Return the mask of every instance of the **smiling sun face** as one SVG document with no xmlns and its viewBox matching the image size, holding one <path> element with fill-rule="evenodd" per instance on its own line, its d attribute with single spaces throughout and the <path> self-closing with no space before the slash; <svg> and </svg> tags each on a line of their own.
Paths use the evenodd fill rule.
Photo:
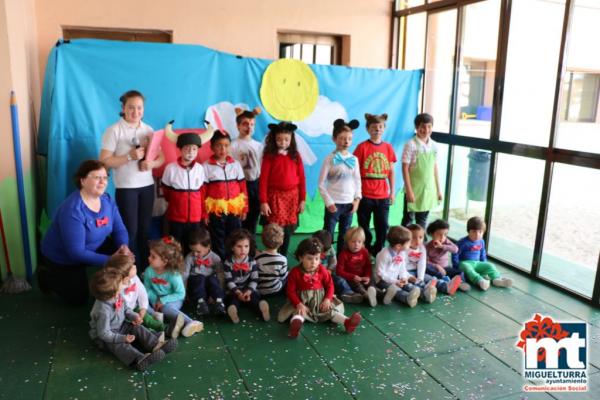
<svg viewBox="0 0 600 400">
<path fill-rule="evenodd" d="M 264 73 L 260 90 L 260 96 L 265 109 L 276 119 L 287 121 L 301 121 L 308 117 L 313 111 L 317 103 L 319 89 L 316 77 L 310 68 L 304 63 L 300 61 L 291 59 L 281 59 L 270 64 Z"/>
</svg>

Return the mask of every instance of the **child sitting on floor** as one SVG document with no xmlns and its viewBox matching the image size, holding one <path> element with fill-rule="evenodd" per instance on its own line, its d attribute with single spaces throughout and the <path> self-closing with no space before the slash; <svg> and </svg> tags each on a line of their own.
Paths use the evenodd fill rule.
<svg viewBox="0 0 600 400">
<path fill-rule="evenodd" d="M 348 229 L 344 237 L 345 248 L 340 252 L 336 268 L 336 273 L 340 280 L 341 286 L 337 289 L 342 301 L 350 303 L 360 303 L 366 299 L 372 308 L 377 305 L 376 290 L 371 279 L 372 273 L 372 265 L 370 255 L 364 244 L 365 238 L 364 230 L 360 227 L 356 227 Z"/>
<path fill-rule="evenodd" d="M 445 220 L 438 219 L 428 225 L 427 233 L 432 239 L 426 244 L 427 262 L 426 273 L 437 278 L 439 282 L 438 285 L 438 291 L 442 282 L 447 282 L 445 294 L 455 295 L 457 288 L 462 291 L 466 291 L 470 290 L 470 285 L 465 282 L 464 275 L 462 271 L 449 265 L 448 253 L 455 254 L 458 250 L 457 246 L 451 241 L 447 237 L 449 229 L 449 225 Z"/>
<path fill-rule="evenodd" d="M 485 241 L 482 239 L 486 226 L 485 222 L 479 217 L 472 217 L 467 222 L 467 229 L 468 235 L 457 242 L 458 252 L 452 256 L 453 265 L 463 271 L 470 282 L 478 286 L 484 291 L 490 288 L 490 279 L 494 286 L 501 287 L 508 287 L 512 286 L 512 280 L 509 278 L 502 278 L 495 266 L 487 261 L 487 257 L 485 249 Z"/>
<path fill-rule="evenodd" d="M 420 299 L 428 303 L 434 302 L 437 296 L 437 279 L 425 273 L 426 267 L 426 250 L 423 244 L 424 238 L 424 230 L 420 225 L 414 224 L 410 224 L 407 228 L 411 233 L 411 240 L 407 252 L 406 267 L 409 274 L 408 278 L 409 282 L 418 286 L 421 290 Z"/>
<path fill-rule="evenodd" d="M 401 226 L 394 226 L 389 229 L 387 236 L 389 247 L 385 247 L 376 255 L 376 268 L 378 281 L 376 284 L 379 289 L 386 291 L 383 297 L 384 304 L 388 304 L 392 299 L 405 304 L 412 308 L 416 306 L 421 291 L 419 287 L 410 283 L 408 279 L 409 275 L 406 266 L 407 250 L 410 244 L 411 234 L 409 230 Z"/>
<path fill-rule="evenodd" d="M 164 341 L 164 333 L 153 333 L 142 325 L 142 317 L 127 306 L 121 294 L 121 289 L 123 285 L 123 277 L 121 273 L 112 269 L 103 268 L 95 273 L 90 282 L 90 291 L 96 299 L 90 314 L 90 337 L 99 348 L 111 352 L 124 364 L 142 371 L 146 370 L 150 365 L 164 359 L 166 353 L 173 351 L 177 345 L 176 339 L 171 339 L 167 342 Z"/>
<path fill-rule="evenodd" d="M 183 257 L 181 253 L 181 245 L 171 236 L 149 242 L 150 254 L 148 259 L 150 268 L 146 269 L 144 273 L 144 284 L 148 293 L 150 305 L 149 312 L 159 311 L 163 313 L 166 320 L 171 323 L 166 333 L 175 338 L 181 333 L 183 337 L 188 337 L 203 330 L 203 323 L 192 319 L 180 311 L 185 297 L 185 289 L 180 271 L 183 269 Z"/>
<path fill-rule="evenodd" d="M 127 255 L 115 254 L 109 259 L 103 268 L 114 270 L 121 274 L 123 278 L 124 287 L 123 297 L 127 307 L 132 309 L 142 317 L 144 326 L 159 332 L 165 331 L 165 326 L 163 322 L 163 314 L 156 312 L 152 315 L 147 312 L 149 308 L 148 294 L 143 284 L 137 274 L 137 268 L 134 262 L 136 260 L 132 257 Z"/>
<path fill-rule="evenodd" d="M 183 279 L 186 284 L 187 292 L 192 303 L 196 308 L 196 312 L 198 316 L 207 316 L 210 312 L 207 298 L 211 297 L 214 301 L 212 309 L 213 313 L 217 315 L 225 315 L 225 307 L 223 303 L 224 296 L 224 292 L 220 282 L 217 276 L 217 270 L 221 265 L 221 258 L 211 250 L 211 240 L 209 232 L 205 228 L 200 228 L 190 232 L 188 239 L 188 243 L 191 251 L 186 257 L 184 261 L 185 268 L 183 275 Z"/>
<path fill-rule="evenodd" d="M 264 227 L 261 235 L 265 250 L 259 253 L 255 258 L 258 265 L 259 281 L 258 286 L 258 290 L 261 296 L 277 294 L 282 291 L 285 287 L 288 275 L 287 258 L 277 252 L 278 248 L 283 244 L 284 234 L 283 228 L 276 224 L 269 224 Z"/>
<path fill-rule="evenodd" d="M 251 255 L 255 254 L 255 247 L 254 236 L 248 231 L 244 229 L 237 229 L 229 236 L 226 247 L 230 255 L 224 262 L 224 273 L 227 289 L 226 298 L 227 306 L 227 312 L 233 323 L 239 323 L 238 308 L 243 304 L 249 305 L 261 316 L 264 321 L 269 321 L 270 317 L 269 306 L 265 300 L 261 300 L 261 297 L 257 290 L 259 277 L 258 268 L 254 259 Z"/>
<path fill-rule="evenodd" d="M 289 330 L 289 336 L 294 339 L 298 336 L 305 320 L 316 322 L 331 321 L 337 324 L 343 324 L 347 333 L 352 333 L 360 323 L 361 317 L 359 313 L 354 313 L 348 319 L 343 312 L 343 303 L 334 297 L 334 287 L 331 275 L 320 263 L 320 256 L 323 251 L 321 242 L 315 238 L 307 238 L 299 244 L 295 254 L 300 264 L 291 270 L 288 280 L 287 289 L 288 302 L 282 307 L 278 315 L 278 322 L 284 322 L 292 315 Z"/>
</svg>

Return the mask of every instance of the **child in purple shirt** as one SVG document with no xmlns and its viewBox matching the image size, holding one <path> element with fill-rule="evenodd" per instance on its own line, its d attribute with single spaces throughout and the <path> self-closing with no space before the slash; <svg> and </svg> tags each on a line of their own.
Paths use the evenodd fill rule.
<svg viewBox="0 0 600 400">
<path fill-rule="evenodd" d="M 427 233 L 432 239 L 425 245 L 427 258 L 426 274 L 438 278 L 440 281 L 448 283 L 448 294 L 453 295 L 457 289 L 464 291 L 470 290 L 470 286 L 465 280 L 464 274 L 459 268 L 455 268 L 449 264 L 448 252 L 454 254 L 458 251 L 457 246 L 451 241 L 447 237 L 449 229 L 449 225 L 445 220 L 438 219 L 428 225 Z"/>
</svg>

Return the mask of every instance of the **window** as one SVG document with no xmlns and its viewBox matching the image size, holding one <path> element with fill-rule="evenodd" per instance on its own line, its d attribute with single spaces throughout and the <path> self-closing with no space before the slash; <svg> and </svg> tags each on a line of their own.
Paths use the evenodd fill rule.
<svg viewBox="0 0 600 400">
<path fill-rule="evenodd" d="M 575 72 L 567 72 L 563 85 L 563 100 L 561 117 L 562 121 L 575 122 L 595 122 L 598 108 L 598 100 L 600 92 L 600 74 L 596 74 Z"/>
<path fill-rule="evenodd" d="M 129 41 L 153 42 L 166 43 L 172 43 L 173 32 L 169 30 L 130 29 L 122 28 L 81 27 L 75 26 L 62 26 L 64 40 L 73 39 L 86 38 L 112 40 Z"/>
<path fill-rule="evenodd" d="M 343 57 L 343 51 L 342 53 L 343 43 L 347 40 L 342 36 L 322 35 L 302 33 L 278 33 L 279 45 L 279 58 L 291 58 L 301 60 L 306 63 L 315 64 L 331 65 L 338 64 L 348 64 L 342 63 Z"/>
</svg>

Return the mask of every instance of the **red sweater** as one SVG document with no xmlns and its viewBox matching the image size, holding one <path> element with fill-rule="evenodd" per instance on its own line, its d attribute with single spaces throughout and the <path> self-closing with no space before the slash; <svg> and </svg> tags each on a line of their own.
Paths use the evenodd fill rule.
<svg viewBox="0 0 600 400">
<path fill-rule="evenodd" d="M 304 201 L 306 196 L 306 184 L 303 164 L 299 153 L 295 161 L 288 155 L 284 155 L 278 154 L 274 155 L 270 154 L 265 154 L 262 161 L 261 171 L 259 183 L 259 199 L 261 203 L 267 203 L 267 194 L 270 189 L 283 190 L 289 190 L 295 187 L 299 188 L 299 202 Z"/>
<path fill-rule="evenodd" d="M 300 292 L 308 290 L 312 290 L 325 289 L 325 299 L 332 300 L 334 295 L 334 284 L 330 273 L 323 265 L 319 265 L 318 269 L 312 274 L 305 273 L 301 266 L 294 267 L 288 276 L 287 289 L 287 297 L 294 307 L 301 303 Z"/>
<path fill-rule="evenodd" d="M 346 249 L 342 250 L 338 256 L 336 268 L 336 274 L 341 277 L 349 281 L 353 281 L 355 276 L 366 277 L 371 277 L 372 270 L 372 266 L 368 250 L 364 247 L 356 253 L 353 253 Z"/>
</svg>

